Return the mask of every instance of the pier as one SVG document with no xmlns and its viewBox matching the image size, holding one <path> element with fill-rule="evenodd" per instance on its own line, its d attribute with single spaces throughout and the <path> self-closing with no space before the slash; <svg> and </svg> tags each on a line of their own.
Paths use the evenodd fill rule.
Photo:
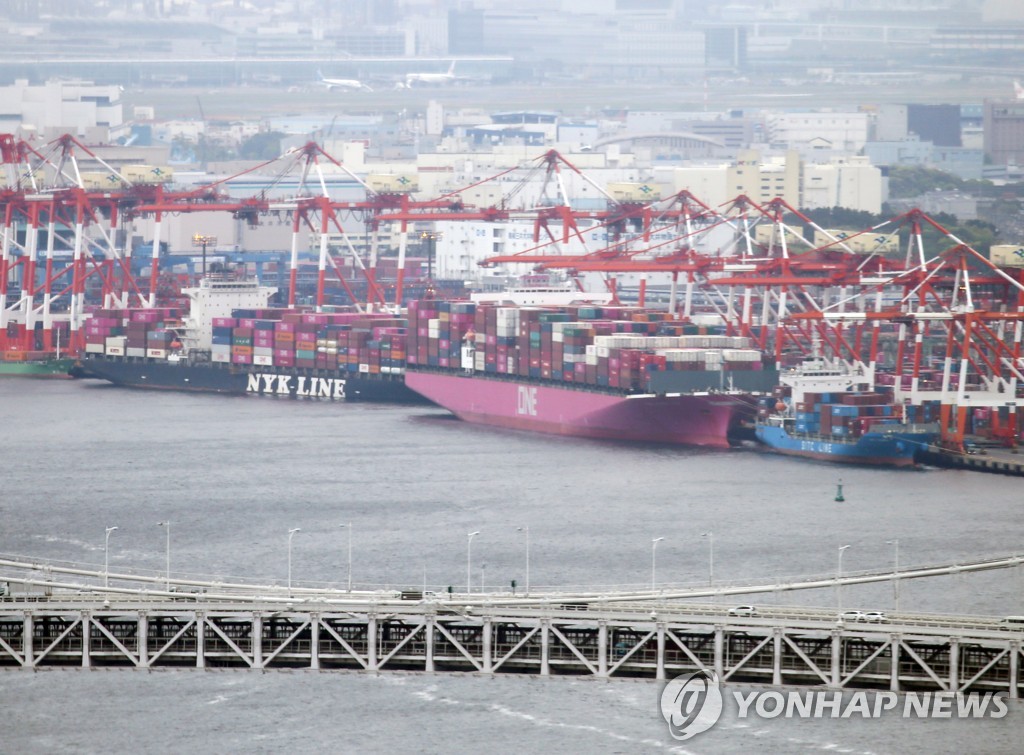
<svg viewBox="0 0 1024 755">
<path fill-rule="evenodd" d="M 660 680 L 700 670 L 717 673 L 723 681 L 809 687 L 883 689 L 892 691 L 999 692 L 1018 699 L 1024 624 L 1002 618 L 899 613 L 868 620 L 845 620 L 835 609 L 765 606 L 752 615 L 737 615 L 726 606 L 696 601 L 697 592 L 592 594 L 547 592 L 528 595 L 322 590 L 244 585 L 164 585 L 163 580 L 69 569 L 2 561 L 0 578 L 12 587 L 0 599 L 0 669 L 85 668 L 159 669 L 164 668 L 306 669 L 369 672 L 404 671 L 646 678 Z M 899 572 L 899 579 L 1020 566 L 1021 556 Z M 99 584 L 54 580 L 54 571 L 74 572 Z M 779 585 L 722 588 L 739 595 L 780 589 Z M 890 573 L 843 576 L 842 584 L 877 581 Z M 782 586 L 792 590 L 836 584 L 827 579 Z M 131 579 L 154 582 L 145 586 L 123 586 Z"/>
<path fill-rule="evenodd" d="M 939 467 L 968 470 L 1013 476 L 1024 477 L 1024 459 L 1016 453 L 1016 449 L 988 448 L 983 453 L 969 454 L 957 453 L 932 445 L 918 455 L 919 462 Z"/>
</svg>

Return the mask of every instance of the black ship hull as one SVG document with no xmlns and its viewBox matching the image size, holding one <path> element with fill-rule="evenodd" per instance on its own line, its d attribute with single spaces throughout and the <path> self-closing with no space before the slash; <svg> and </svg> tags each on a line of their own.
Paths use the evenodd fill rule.
<svg viewBox="0 0 1024 755">
<path fill-rule="evenodd" d="M 260 395 L 328 400 L 403 403 L 430 403 L 407 387 L 402 374 L 376 374 L 305 368 L 207 363 L 169 362 L 144 358 L 85 355 L 76 361 L 68 373 L 73 377 L 105 380 L 119 386 L 143 389 L 181 391 L 235 395 Z"/>
</svg>

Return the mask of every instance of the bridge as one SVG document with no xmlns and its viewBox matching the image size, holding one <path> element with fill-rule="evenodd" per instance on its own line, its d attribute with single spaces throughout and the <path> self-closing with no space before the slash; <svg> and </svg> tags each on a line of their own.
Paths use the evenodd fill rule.
<svg viewBox="0 0 1024 755">
<path fill-rule="evenodd" d="M 717 604 L 695 600 L 696 592 L 485 594 L 438 594 L 420 591 L 356 591 L 173 581 L 154 576 L 114 574 L 43 564 L 0 560 L 0 579 L 12 587 L 0 600 L 0 669 L 79 668 L 232 668 L 262 670 L 287 669 L 501 673 L 663 679 L 700 670 L 717 673 L 723 681 L 845 689 L 883 689 L 893 691 L 995 692 L 1019 699 L 1024 624 L 997 618 L 895 612 L 871 622 L 845 619 L 832 608 L 759 607 L 753 615 L 738 615 Z M 1008 568 L 1021 564 L 1021 556 L 901 572 L 900 580 L 920 571 Z M 883 576 L 861 574 L 842 578 L 843 584 Z M 756 585 L 722 590 L 751 590 Z"/>
</svg>

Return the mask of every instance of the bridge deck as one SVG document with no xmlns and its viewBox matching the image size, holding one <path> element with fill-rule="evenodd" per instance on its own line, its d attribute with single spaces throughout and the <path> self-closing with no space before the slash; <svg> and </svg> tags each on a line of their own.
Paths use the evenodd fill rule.
<svg viewBox="0 0 1024 755">
<path fill-rule="evenodd" d="M 901 580 L 1002 569 L 1019 570 L 1024 557 L 1015 555 L 965 563 L 811 578 L 772 585 L 754 583 L 656 591 L 585 593 L 534 592 L 527 596 L 505 593 L 439 594 L 417 591 L 345 591 L 324 587 L 294 587 L 173 578 L 168 574 L 115 574 L 75 565 L 0 558 L 0 669 L 59 667 L 313 669 L 586 675 L 662 679 L 700 670 L 717 673 L 722 680 L 763 684 L 885 689 L 893 691 L 993 691 L 1018 699 L 1024 624 L 995 617 L 946 616 L 897 612 L 871 622 L 842 620 L 836 609 L 767 606 L 750 616 L 734 615 L 719 603 L 736 596 L 788 590 L 835 589 L 848 585 Z"/>
<path fill-rule="evenodd" d="M 105 600 L 6 600 L 0 603 L 0 668 L 66 667 L 312 669 L 332 670 L 560 674 L 661 679 L 699 670 L 716 672 L 721 679 L 761 684 L 933 691 L 991 691 L 1019 697 L 1022 629 L 993 619 L 898 615 L 879 623 L 843 622 L 832 611 L 805 609 L 764 609 L 755 617 L 737 617 L 711 605 L 569 603 L 560 605 L 501 604 L 464 606 L 443 601 L 304 601 L 288 603 L 271 601 L 127 600 L 115 595 Z"/>
</svg>

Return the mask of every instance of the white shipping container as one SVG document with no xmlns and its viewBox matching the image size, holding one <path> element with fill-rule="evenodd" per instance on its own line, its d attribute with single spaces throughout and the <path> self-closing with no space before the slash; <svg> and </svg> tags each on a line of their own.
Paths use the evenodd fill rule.
<svg viewBox="0 0 1024 755">
<path fill-rule="evenodd" d="M 724 349 L 721 354 L 726 361 L 735 362 L 755 362 L 760 360 L 760 354 L 756 350 L 742 349 Z"/>
<path fill-rule="evenodd" d="M 498 325 L 508 325 L 518 327 L 520 319 L 520 312 L 519 308 L 498 308 L 496 311 L 496 321 Z"/>
<path fill-rule="evenodd" d="M 106 348 L 106 354 L 113 356 L 125 356 L 125 350 L 123 346 L 111 346 L 109 344 Z"/>
<path fill-rule="evenodd" d="M 127 347 L 125 351 L 126 356 L 131 357 L 146 357 L 146 349 L 141 347 Z"/>
<path fill-rule="evenodd" d="M 168 354 L 167 350 L 163 349 L 155 348 L 150 348 L 146 350 L 146 356 L 150 358 L 161 359 L 166 359 Z"/>
<path fill-rule="evenodd" d="M 359 372 L 362 373 L 369 373 L 369 364 L 368 364 L 363 363 L 359 364 Z"/>
<path fill-rule="evenodd" d="M 103 354 L 105 349 L 104 344 L 94 343 L 87 343 L 85 346 L 86 353 L 94 353 Z"/>
<path fill-rule="evenodd" d="M 273 359 L 272 355 L 259 355 L 253 354 L 253 364 L 263 366 L 273 366 Z"/>
<path fill-rule="evenodd" d="M 126 343 L 126 336 L 108 336 L 105 340 L 105 344 L 107 348 L 114 347 L 119 347 L 123 348 Z"/>
<path fill-rule="evenodd" d="M 211 355 L 211 361 L 218 363 L 230 363 L 231 359 L 230 352 L 226 353 L 217 352 L 213 352 Z"/>
<path fill-rule="evenodd" d="M 690 363 L 704 361 L 704 352 L 700 350 L 688 349 L 665 349 L 663 350 L 657 350 L 657 354 L 665 356 L 667 362 L 683 362 Z"/>
</svg>

